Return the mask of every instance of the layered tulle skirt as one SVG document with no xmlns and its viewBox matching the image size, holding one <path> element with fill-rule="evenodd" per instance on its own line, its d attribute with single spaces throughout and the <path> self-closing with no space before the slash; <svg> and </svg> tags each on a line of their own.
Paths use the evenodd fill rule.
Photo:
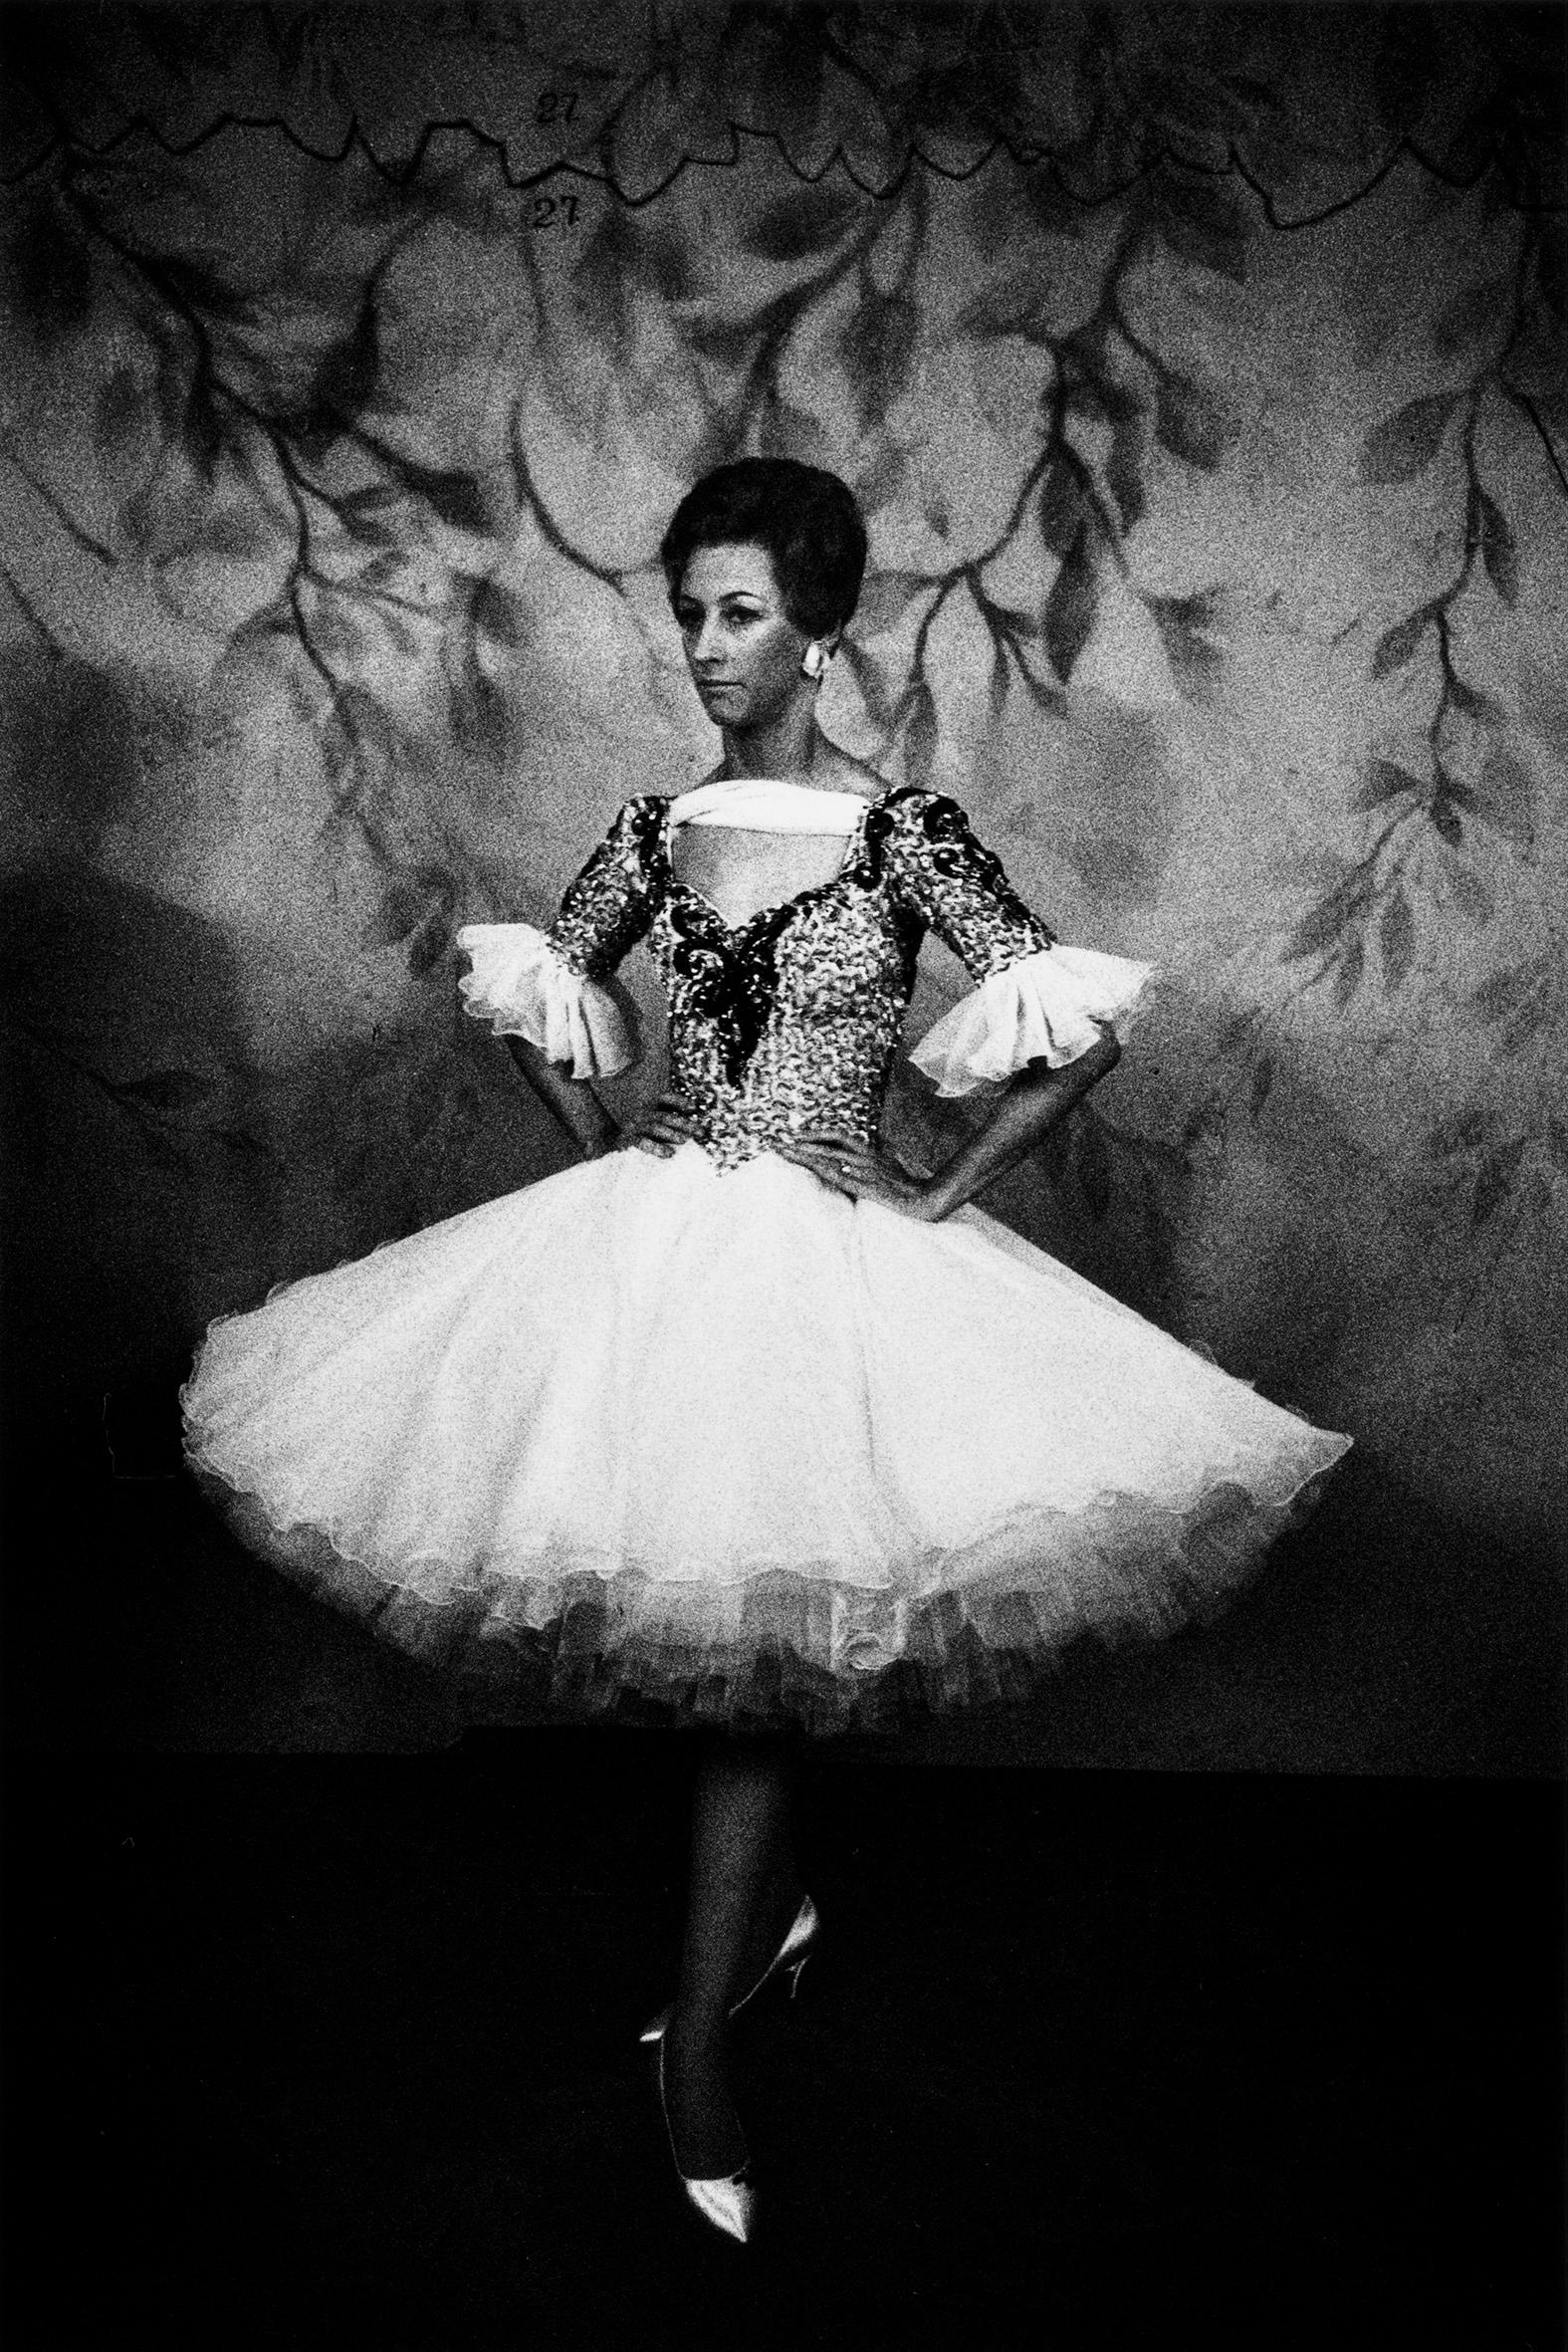
<svg viewBox="0 0 1568 2352">
<path fill-rule="evenodd" d="M 212 1325 L 184 1393 L 188 1459 L 251 1545 L 400 1646 L 474 1685 L 529 1689 L 576 1707 L 838 1730 L 1017 1693 L 1076 1635 L 1164 1634 L 1225 1601 L 1351 1442 L 1281 1410 L 977 1210 L 931 1226 L 838 1194 L 771 1153 L 722 1174 L 695 1143 L 666 1158 L 620 1150 L 275 1293 L 260 1309 Z"/>
</svg>

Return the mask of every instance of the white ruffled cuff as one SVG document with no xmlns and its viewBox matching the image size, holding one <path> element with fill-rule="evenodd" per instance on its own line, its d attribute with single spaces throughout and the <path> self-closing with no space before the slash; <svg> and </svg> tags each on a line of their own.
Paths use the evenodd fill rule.
<svg viewBox="0 0 1568 2352">
<path fill-rule="evenodd" d="M 1004 1080 L 1035 1058 L 1059 1067 L 1077 1058 L 1098 1042 L 1105 1025 L 1121 1040 L 1146 1002 L 1154 976 L 1152 967 L 1086 949 L 1054 944 L 992 974 L 935 1025 L 912 1052 L 913 1064 L 937 1081 L 937 1092 L 944 1097 L 967 1094 L 983 1083 Z"/>
<path fill-rule="evenodd" d="M 641 1055 L 635 1012 L 624 992 L 581 977 L 564 962 L 542 931 L 527 923 L 467 925 L 457 932 L 456 945 L 471 957 L 472 969 L 458 982 L 467 1013 L 490 1022 L 497 1035 L 521 1035 L 577 1079 L 615 1076 L 633 1065 Z"/>
</svg>

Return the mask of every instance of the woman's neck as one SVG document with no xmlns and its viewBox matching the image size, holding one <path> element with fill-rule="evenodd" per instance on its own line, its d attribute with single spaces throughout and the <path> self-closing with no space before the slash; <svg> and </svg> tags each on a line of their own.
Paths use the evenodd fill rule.
<svg viewBox="0 0 1568 2352">
<path fill-rule="evenodd" d="M 828 784 L 834 766 L 843 758 L 818 726 L 813 705 L 792 707 L 771 726 L 743 732 L 723 729 L 724 756 L 714 781 L 736 778 L 756 778 L 811 784 Z"/>
</svg>

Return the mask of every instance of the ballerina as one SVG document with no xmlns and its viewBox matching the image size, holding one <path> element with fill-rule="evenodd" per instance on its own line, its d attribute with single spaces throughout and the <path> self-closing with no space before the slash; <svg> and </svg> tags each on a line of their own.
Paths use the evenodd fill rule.
<svg viewBox="0 0 1568 2352">
<path fill-rule="evenodd" d="M 660 550 L 690 671 L 724 756 L 694 791 L 628 800 L 566 893 L 552 929 L 478 922 L 461 931 L 466 1009 L 503 1036 L 524 1076 L 579 1148 L 582 1164 L 317 1277 L 211 1326 L 184 1394 L 189 1461 L 249 1542 L 386 1637 L 464 1678 L 547 1674 L 555 1696 L 590 1713 L 638 1705 L 711 1730 L 695 1790 L 687 1912 L 674 2002 L 647 2030 L 676 2167 L 693 2207 L 732 2238 L 751 2235 L 756 2196 L 725 2063 L 729 2020 L 768 1982 L 796 1979 L 819 1928 L 790 1846 L 790 1781 L 804 1738 L 1017 1693 L 1077 1635 L 1165 1634 L 1236 1587 L 1351 1443 L 1274 1405 L 971 1206 L 1113 1070 L 1153 976 L 1141 963 L 1056 942 L 948 795 L 888 782 L 827 738 L 815 697 L 858 597 L 867 541 L 851 492 L 821 469 L 754 458 L 705 476 L 679 505 Z M 880 1141 L 881 1115 L 925 933 L 954 949 L 976 985 L 912 1056 L 944 1095 L 983 1093 L 991 1115 L 939 1169 L 910 1168 Z M 669 1000 L 670 1089 L 621 1125 L 593 1088 L 635 1062 L 641 1039 L 615 967 L 646 939 Z"/>
</svg>

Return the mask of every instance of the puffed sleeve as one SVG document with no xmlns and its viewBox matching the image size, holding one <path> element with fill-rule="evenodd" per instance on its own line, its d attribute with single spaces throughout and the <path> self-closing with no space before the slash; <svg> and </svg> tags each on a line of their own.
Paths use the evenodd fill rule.
<svg viewBox="0 0 1568 2352">
<path fill-rule="evenodd" d="M 489 1022 L 498 1035 L 521 1035 L 577 1078 L 610 1077 L 630 1068 L 640 1057 L 641 1043 L 632 1001 L 611 979 L 614 969 L 648 929 L 658 905 L 656 862 L 651 853 L 662 805 L 650 798 L 627 803 L 566 891 L 548 934 L 527 923 L 468 925 L 458 932 L 456 944 L 470 956 L 471 968 L 459 984 L 467 1012 Z"/>
<path fill-rule="evenodd" d="M 1057 943 L 1049 928 L 1018 898 L 997 856 L 977 839 L 961 807 L 947 796 L 925 791 L 898 795 L 884 852 L 895 890 L 912 912 L 958 956 L 978 985 L 921 1039 L 910 1058 L 949 1096 L 969 1093 L 983 1083 L 1004 1080 L 1034 1059 L 1059 1067 L 1086 1053 L 1108 1029 L 1120 1040 L 1146 1002 L 1153 975 L 1145 964 Z"/>
</svg>

